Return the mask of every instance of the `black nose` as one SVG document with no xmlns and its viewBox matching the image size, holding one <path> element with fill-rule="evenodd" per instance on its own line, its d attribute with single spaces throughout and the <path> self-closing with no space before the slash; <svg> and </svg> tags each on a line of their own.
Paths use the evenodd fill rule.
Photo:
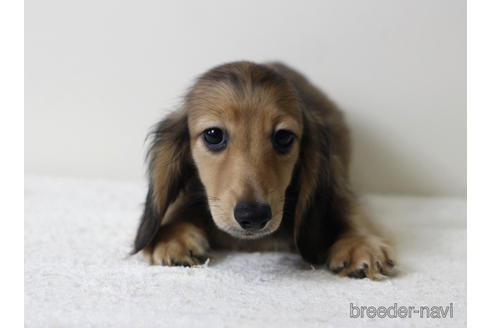
<svg viewBox="0 0 492 328">
<path fill-rule="evenodd" d="M 250 230 L 258 230 L 264 227 L 269 220 L 271 219 L 272 215 L 270 206 L 268 204 L 239 202 L 234 209 L 234 215 L 236 220 L 243 229 Z"/>
</svg>

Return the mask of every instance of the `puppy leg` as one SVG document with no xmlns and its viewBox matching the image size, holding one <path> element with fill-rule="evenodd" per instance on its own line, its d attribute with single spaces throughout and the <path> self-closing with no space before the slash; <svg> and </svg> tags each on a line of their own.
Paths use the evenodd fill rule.
<svg viewBox="0 0 492 328">
<path fill-rule="evenodd" d="M 159 231 L 152 248 L 145 251 L 151 255 L 151 263 L 156 265 L 177 266 L 190 266 L 203 263 L 206 259 L 206 253 L 209 247 L 207 238 L 203 230 L 192 223 L 188 222 L 172 222 L 172 223 L 162 226 Z"/>
<path fill-rule="evenodd" d="M 347 276 L 355 278 L 362 278 L 367 277 L 373 280 L 379 280 L 394 274 L 394 268 L 395 264 L 392 246 L 385 240 L 381 236 L 377 229 L 372 225 L 367 216 L 362 213 L 360 209 L 355 209 L 349 218 L 348 229 L 343 233 L 339 237 L 329 250 L 328 255 L 328 263 L 330 270 L 342 276 Z"/>
<path fill-rule="evenodd" d="M 207 259 L 206 254 L 209 248 L 209 244 L 205 227 L 208 219 L 203 213 L 207 213 L 207 209 L 202 206 L 198 206 L 178 200 L 177 203 L 178 206 L 174 206 L 166 216 L 164 220 L 165 224 L 161 226 L 154 240 L 148 247 L 144 249 L 144 254 L 150 259 L 150 263 L 155 265 L 176 266 L 189 266 L 201 264 Z"/>
</svg>

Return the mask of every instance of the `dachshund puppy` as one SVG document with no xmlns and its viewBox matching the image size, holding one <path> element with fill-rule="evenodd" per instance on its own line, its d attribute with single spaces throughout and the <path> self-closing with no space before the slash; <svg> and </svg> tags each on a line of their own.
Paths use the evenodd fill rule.
<svg viewBox="0 0 492 328">
<path fill-rule="evenodd" d="M 391 274 L 394 266 L 391 247 L 377 232 L 358 205 L 349 187 L 348 168 L 350 157 L 349 134 L 341 113 L 327 97 L 299 73 L 280 63 L 260 64 L 249 62 L 234 62 L 213 68 L 199 77 L 185 97 L 183 105 L 157 125 L 152 135 L 153 139 L 148 155 L 149 186 L 144 210 L 134 245 L 134 254 L 142 250 L 154 265 L 187 266 L 203 263 L 209 249 L 230 249 L 250 251 L 271 250 L 297 250 L 306 261 L 313 264 L 327 264 L 330 270 L 343 276 L 378 279 Z"/>
</svg>

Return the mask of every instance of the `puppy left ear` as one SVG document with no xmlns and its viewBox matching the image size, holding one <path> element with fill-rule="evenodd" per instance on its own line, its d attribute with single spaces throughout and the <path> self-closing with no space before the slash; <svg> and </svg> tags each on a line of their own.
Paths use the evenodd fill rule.
<svg viewBox="0 0 492 328">
<path fill-rule="evenodd" d="M 171 114 L 157 125 L 153 133 L 153 139 L 151 147 L 147 156 L 148 162 L 149 188 L 147 194 L 145 206 L 135 240 L 133 253 L 137 253 L 151 243 L 159 228 L 169 205 L 175 201 L 180 192 L 185 186 L 194 173 L 194 167 L 192 163 L 190 151 L 188 126 L 186 113 L 183 109 Z"/>
<path fill-rule="evenodd" d="M 297 168 L 296 177 L 297 181 L 293 182 L 297 193 L 294 227 L 294 237 L 298 250 L 304 259 L 313 264 L 322 264 L 326 262 L 328 249 L 335 241 L 338 236 L 347 226 L 347 217 L 350 210 L 352 197 L 347 181 L 346 162 L 337 154 L 333 152 L 329 141 L 334 137 L 329 132 L 327 128 L 306 120 L 305 132 L 301 142 L 301 150 Z"/>
</svg>

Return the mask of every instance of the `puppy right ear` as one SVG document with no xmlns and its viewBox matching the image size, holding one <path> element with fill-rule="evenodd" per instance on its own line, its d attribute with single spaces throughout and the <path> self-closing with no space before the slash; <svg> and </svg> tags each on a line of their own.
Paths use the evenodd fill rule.
<svg viewBox="0 0 492 328">
<path fill-rule="evenodd" d="M 134 243 L 133 255 L 151 243 L 155 236 L 160 226 L 167 209 L 171 203 L 175 201 L 179 193 L 184 187 L 189 179 L 193 174 L 193 166 L 190 151 L 189 135 L 187 123 L 187 116 L 185 110 L 181 110 L 171 114 L 165 119 L 159 123 L 151 134 L 153 138 L 151 146 L 147 155 L 148 165 L 149 186 L 146 198 L 145 207 L 140 223 Z"/>
</svg>

